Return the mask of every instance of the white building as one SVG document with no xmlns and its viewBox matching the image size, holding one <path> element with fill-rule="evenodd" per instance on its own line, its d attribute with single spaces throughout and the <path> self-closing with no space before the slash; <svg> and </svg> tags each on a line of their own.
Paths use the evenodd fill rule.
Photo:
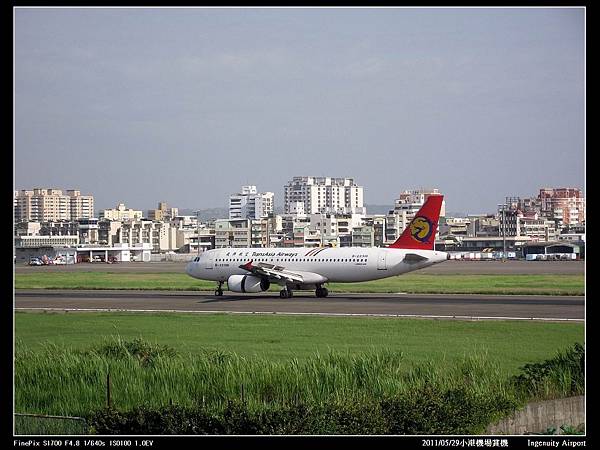
<svg viewBox="0 0 600 450">
<path fill-rule="evenodd" d="M 325 213 L 362 214 L 366 213 L 363 201 L 363 187 L 355 184 L 353 178 L 314 177 L 310 176 L 296 176 L 284 188 L 284 209 L 286 214 L 293 214 L 301 209 L 297 203 L 303 203 L 305 214 Z"/>
<path fill-rule="evenodd" d="M 134 246 L 145 243 L 150 244 L 154 253 L 177 250 L 177 235 L 175 227 L 171 227 L 169 223 L 149 220 L 140 220 L 136 221 L 123 222 L 117 232 L 114 242 Z"/>
<path fill-rule="evenodd" d="M 310 228 L 319 232 L 323 239 L 323 244 L 331 243 L 334 241 L 339 242 L 340 236 L 348 236 L 352 234 L 352 229 L 361 226 L 364 216 L 360 214 L 333 214 L 328 213 L 324 214 L 310 214 Z"/>
<path fill-rule="evenodd" d="M 229 202 L 229 219 L 259 219 L 268 217 L 273 214 L 274 206 L 274 192 L 268 192 L 258 193 L 256 186 L 251 185 L 247 186 L 242 186 L 241 192 L 230 195 Z"/>
<path fill-rule="evenodd" d="M 15 247 L 26 248 L 35 248 L 49 246 L 49 247 L 58 246 L 74 246 L 79 244 L 79 237 L 76 235 L 59 235 L 55 236 L 45 235 L 41 235 L 25 236 L 21 236 L 15 237 Z"/>
<path fill-rule="evenodd" d="M 99 216 L 102 219 L 121 221 L 140 220 L 143 216 L 143 212 L 140 210 L 134 210 L 130 208 L 126 208 L 125 203 L 119 203 L 116 208 L 112 209 L 107 209 L 100 211 Z"/>
</svg>

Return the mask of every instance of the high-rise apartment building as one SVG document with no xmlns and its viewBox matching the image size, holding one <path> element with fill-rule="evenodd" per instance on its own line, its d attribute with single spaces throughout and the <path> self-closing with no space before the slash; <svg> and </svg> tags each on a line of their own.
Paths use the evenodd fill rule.
<svg viewBox="0 0 600 450">
<path fill-rule="evenodd" d="M 80 190 L 67 190 L 65 195 L 61 189 L 46 189 L 36 188 L 32 190 L 25 190 L 15 191 L 14 196 L 14 214 L 15 222 L 28 221 L 47 222 L 65 220 L 77 220 L 83 218 L 91 218 L 94 214 L 94 199 L 92 195 L 81 195 Z"/>
<path fill-rule="evenodd" d="M 268 192 L 258 193 L 256 186 L 251 185 L 247 186 L 242 186 L 241 192 L 229 196 L 229 219 L 257 219 L 266 218 L 273 214 L 274 208 L 274 192 Z"/>
<path fill-rule="evenodd" d="M 300 176 L 296 176 L 284 186 L 284 209 L 286 214 L 291 214 L 299 209 L 297 204 L 304 203 L 304 214 L 328 213 L 357 214 L 365 214 L 366 210 L 363 204 L 363 187 L 356 185 L 353 178 L 343 178 Z"/>
<path fill-rule="evenodd" d="M 546 217 L 556 221 L 560 226 L 580 224 L 585 224 L 585 199 L 580 188 L 542 188 L 539 193 L 538 200 L 541 214 Z"/>
</svg>

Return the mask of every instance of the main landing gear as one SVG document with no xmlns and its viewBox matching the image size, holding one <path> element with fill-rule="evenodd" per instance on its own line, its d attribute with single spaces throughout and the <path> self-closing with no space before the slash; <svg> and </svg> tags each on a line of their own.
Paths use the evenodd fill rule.
<svg viewBox="0 0 600 450">
<path fill-rule="evenodd" d="M 320 286 L 317 286 L 315 293 L 316 293 L 316 297 L 321 298 L 327 297 L 328 295 L 328 289 Z"/>
<path fill-rule="evenodd" d="M 219 281 L 219 284 L 216 290 L 215 291 L 215 296 L 222 296 L 223 294 L 223 292 L 222 288 L 223 282 L 221 281 Z"/>
<path fill-rule="evenodd" d="M 288 286 L 280 291 L 280 297 L 283 298 L 289 298 L 293 297 L 293 293 L 291 289 Z"/>
</svg>

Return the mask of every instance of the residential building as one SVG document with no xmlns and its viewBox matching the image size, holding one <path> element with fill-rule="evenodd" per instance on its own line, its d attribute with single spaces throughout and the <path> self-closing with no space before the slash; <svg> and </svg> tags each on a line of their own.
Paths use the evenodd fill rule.
<svg viewBox="0 0 600 450">
<path fill-rule="evenodd" d="M 115 242 L 126 244 L 133 246 L 146 243 L 151 245 L 153 254 L 177 249 L 177 242 L 176 229 L 170 226 L 168 222 L 155 221 L 143 219 L 136 221 L 122 222 L 115 237 Z"/>
<path fill-rule="evenodd" d="M 199 222 L 197 216 L 178 215 L 172 218 L 170 222 L 171 227 L 176 230 L 176 250 L 182 253 L 198 253 L 200 246 L 200 251 L 205 251 L 215 248 L 215 232 L 214 228 L 210 228 L 207 224 Z"/>
<path fill-rule="evenodd" d="M 80 219 L 78 222 L 78 234 L 80 239 L 80 243 L 85 244 L 97 244 L 99 240 L 99 218 L 88 218 L 86 219 Z"/>
<path fill-rule="evenodd" d="M 15 224 L 15 229 L 14 236 L 32 236 L 39 235 L 41 230 L 41 223 L 37 222 L 20 222 Z"/>
<path fill-rule="evenodd" d="M 201 252 L 213 249 L 215 248 L 215 230 L 207 227 L 203 224 L 200 228 L 176 228 L 176 243 L 177 251 L 184 253 L 198 253 L 198 245 Z"/>
<path fill-rule="evenodd" d="M 49 222 L 45 222 L 39 223 L 40 227 L 38 235 L 44 236 L 48 236 L 79 235 L 79 223 L 76 221 L 53 221 Z"/>
<path fill-rule="evenodd" d="M 243 186 L 240 192 L 229 196 L 229 219 L 259 219 L 266 218 L 273 215 L 274 209 L 274 192 L 267 192 L 259 193 L 255 185 Z"/>
<path fill-rule="evenodd" d="M 251 243 L 250 247 L 263 248 L 270 247 L 270 233 L 273 226 L 273 221 L 268 218 L 263 219 L 256 219 L 250 220 L 251 233 L 250 234 Z"/>
<path fill-rule="evenodd" d="M 391 210 L 385 218 L 385 239 L 384 243 L 387 245 L 391 244 L 397 240 L 413 218 L 415 213 L 408 210 Z"/>
<path fill-rule="evenodd" d="M 515 236 L 517 237 L 526 236 L 535 241 L 555 241 L 557 233 L 555 222 L 544 217 L 540 217 L 536 211 L 530 211 L 525 213 L 517 209 L 509 209 L 498 213 L 499 225 L 499 236 Z"/>
<path fill-rule="evenodd" d="M 463 236 L 465 237 L 470 235 L 471 224 L 472 224 L 471 218 L 466 217 L 448 217 L 444 218 L 440 218 L 439 225 L 440 236 Z"/>
<path fill-rule="evenodd" d="M 362 214 L 346 214 L 320 213 L 320 214 L 310 214 L 310 228 L 319 232 L 323 240 L 322 245 L 334 245 L 339 244 L 339 238 L 343 236 L 351 236 L 353 228 L 362 226 L 362 221 L 364 217 Z"/>
<path fill-rule="evenodd" d="M 363 225 L 365 226 L 353 227 L 351 235 L 351 245 L 355 247 L 372 247 L 375 245 L 374 238 L 374 230 L 373 226 L 369 225 Z"/>
<path fill-rule="evenodd" d="M 585 199 L 580 188 L 541 188 L 539 192 L 538 199 L 541 215 L 555 221 L 559 228 L 571 225 L 584 224 L 586 219 L 585 210 Z"/>
<path fill-rule="evenodd" d="M 372 216 L 367 216 L 363 218 L 362 222 L 364 226 L 369 226 L 373 228 L 373 246 L 380 247 L 384 246 L 386 238 L 385 239 L 386 225 L 386 215 L 374 215 Z"/>
<path fill-rule="evenodd" d="M 229 247 L 242 248 L 251 246 L 251 232 L 250 219 L 240 218 L 236 219 L 219 219 L 215 220 L 215 248 L 225 248 Z"/>
<path fill-rule="evenodd" d="M 122 221 L 110 220 L 106 219 L 102 219 L 98 221 L 98 244 L 102 245 L 113 246 L 114 244 L 119 242 L 119 231 L 122 225 Z"/>
<path fill-rule="evenodd" d="M 143 212 L 140 210 L 135 210 L 130 208 L 126 208 L 125 203 L 120 203 L 113 209 L 107 209 L 100 211 L 99 216 L 100 219 L 112 220 L 117 221 L 124 221 L 139 220 L 143 218 Z"/>
<path fill-rule="evenodd" d="M 488 237 L 499 236 L 500 232 L 500 221 L 497 215 L 490 214 L 488 215 L 469 215 L 468 217 L 471 222 L 469 226 L 468 237 Z"/>
<path fill-rule="evenodd" d="M 293 214 L 301 209 L 297 203 L 303 203 L 303 213 L 308 214 L 324 213 L 361 214 L 367 214 L 363 202 L 363 187 L 356 184 L 353 178 L 336 178 L 328 177 L 296 176 L 284 186 L 284 214 Z"/>
<path fill-rule="evenodd" d="M 14 191 L 14 218 L 15 222 L 29 221 L 42 222 L 68 220 L 77 220 L 81 218 L 88 218 L 93 217 L 94 200 L 92 195 L 81 195 L 80 190 L 67 190 L 65 195 L 61 189 L 36 188 L 32 190 L 26 190 Z"/>
<path fill-rule="evenodd" d="M 166 202 L 158 202 L 158 208 L 154 209 L 148 210 L 147 219 L 154 221 L 170 221 L 174 217 L 178 216 L 179 214 L 178 208 L 169 208 Z"/>
<path fill-rule="evenodd" d="M 66 192 L 68 197 L 70 198 L 69 205 L 70 203 L 70 220 L 88 219 L 94 217 L 94 200 L 93 196 L 89 195 L 81 195 L 80 190 L 67 190 Z"/>
</svg>

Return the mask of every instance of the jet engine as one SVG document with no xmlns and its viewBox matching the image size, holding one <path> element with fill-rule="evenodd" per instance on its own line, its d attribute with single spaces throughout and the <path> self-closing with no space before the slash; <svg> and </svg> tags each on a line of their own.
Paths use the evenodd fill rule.
<svg viewBox="0 0 600 450">
<path fill-rule="evenodd" d="M 268 290 L 270 286 L 270 282 L 266 279 L 250 275 L 231 275 L 228 279 L 227 283 L 230 290 L 234 292 L 249 293 L 253 293 L 260 292 Z"/>
</svg>

